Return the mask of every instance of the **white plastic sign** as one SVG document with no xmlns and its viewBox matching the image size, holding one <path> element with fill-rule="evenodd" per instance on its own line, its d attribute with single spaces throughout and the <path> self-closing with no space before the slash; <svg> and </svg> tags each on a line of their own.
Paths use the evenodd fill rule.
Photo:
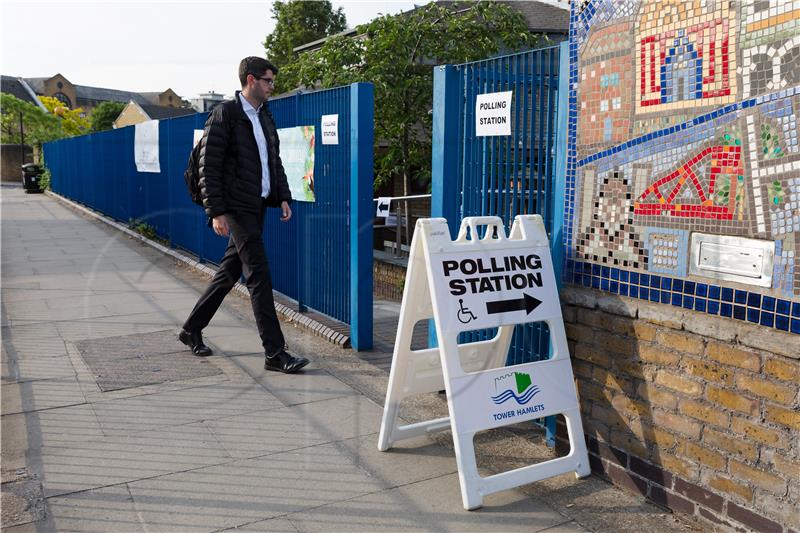
<svg viewBox="0 0 800 533">
<path fill-rule="evenodd" d="M 379 197 L 377 201 L 376 213 L 376 217 L 384 218 L 388 218 L 390 213 L 391 197 Z"/>
<path fill-rule="evenodd" d="M 457 330 L 461 324 L 469 325 L 469 329 L 481 329 L 511 323 L 539 321 L 560 315 L 557 288 L 547 281 L 554 278 L 550 264 L 542 259 L 550 252 L 546 246 L 524 250 L 478 250 L 457 253 L 437 254 L 432 257 L 433 282 L 439 304 L 443 311 L 444 329 Z"/>
<path fill-rule="evenodd" d="M 480 508 L 484 496 L 568 472 L 585 478 L 590 472 L 579 407 L 546 231 L 539 215 L 517 215 L 508 238 L 499 217 L 473 217 L 464 219 L 457 239 L 452 242 L 445 219 L 420 219 L 417 224 L 412 243 L 378 447 L 383 452 L 396 442 L 447 429 L 452 431 L 464 509 Z M 569 455 L 486 477 L 478 475 L 473 440 L 477 432 L 556 414 L 565 416 L 571 448 Z M 550 359 L 504 367 L 515 324 L 535 321 L 548 324 L 552 348 Z M 449 416 L 407 425 L 398 425 L 399 405 L 405 398 L 446 389 Z M 420 350 L 410 350 L 415 323 L 433 318 L 439 347 Z M 458 344 L 460 332 L 498 326 L 496 337 L 486 341 Z"/>
<path fill-rule="evenodd" d="M 331 115 L 322 115 L 321 120 L 322 142 L 323 145 L 338 145 L 338 114 L 333 114 Z"/>
<path fill-rule="evenodd" d="M 513 91 L 508 91 L 504 92 L 490 93 L 477 95 L 475 113 L 475 117 L 476 136 L 506 136 L 511 135 L 511 104 Z"/>
</svg>

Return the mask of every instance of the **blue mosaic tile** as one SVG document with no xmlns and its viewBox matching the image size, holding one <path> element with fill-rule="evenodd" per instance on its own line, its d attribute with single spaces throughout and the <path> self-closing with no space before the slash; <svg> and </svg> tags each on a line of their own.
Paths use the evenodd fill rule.
<svg viewBox="0 0 800 533">
<path fill-rule="evenodd" d="M 745 305 L 747 302 L 747 291 L 737 290 L 736 289 L 734 297 L 734 301 L 735 303 Z"/>
<path fill-rule="evenodd" d="M 718 315 L 720 311 L 720 303 L 716 301 L 709 301 L 708 303 L 708 307 L 707 312 L 710 314 L 714 315 Z"/>
<path fill-rule="evenodd" d="M 613 281 L 611 281 L 610 286 L 610 293 L 611 291 L 614 295 L 615 294 L 619 293 L 619 286 L 620 286 L 619 282 Z"/>
<path fill-rule="evenodd" d="M 661 289 L 664 290 L 671 290 L 671 284 L 672 280 L 669 278 L 662 278 L 661 283 Z"/>
<path fill-rule="evenodd" d="M 647 274 L 642 274 L 638 277 L 640 278 L 640 283 L 638 283 L 642 286 L 649 286 L 650 282 L 650 276 Z"/>
<path fill-rule="evenodd" d="M 728 302 L 732 302 L 733 300 L 733 289 L 729 288 L 724 288 L 723 286 L 721 297 L 722 301 Z"/>
<path fill-rule="evenodd" d="M 735 305 L 734 308 L 733 313 L 733 317 L 739 320 L 745 320 L 746 316 L 746 308 L 742 306 Z"/>
<path fill-rule="evenodd" d="M 758 323 L 759 321 L 760 310 L 758 309 L 747 309 L 747 319 L 749 322 Z"/>
<path fill-rule="evenodd" d="M 630 285 L 629 290 L 629 296 L 632 298 L 639 298 L 639 293 L 638 295 L 639 290 L 638 286 L 634 285 Z"/>
<path fill-rule="evenodd" d="M 694 302 L 694 298 L 691 296 L 684 296 L 683 299 L 683 307 L 689 309 L 693 309 Z"/>
<path fill-rule="evenodd" d="M 661 279 L 660 276 L 651 276 L 650 279 L 650 287 L 653 288 L 660 288 Z"/>
<path fill-rule="evenodd" d="M 800 319 L 796 319 L 795 318 L 791 319 L 791 325 L 790 332 L 800 334 Z"/>
<path fill-rule="evenodd" d="M 628 296 L 629 285 L 625 284 L 620 284 L 619 290 L 619 294 L 622 296 Z"/>
<path fill-rule="evenodd" d="M 797 302 L 792 304 L 792 317 L 800 317 L 800 303 Z"/>
<path fill-rule="evenodd" d="M 649 299 L 649 289 L 644 287 L 641 287 L 639 291 L 639 295 L 640 299 L 644 299 L 645 300 Z"/>
<path fill-rule="evenodd" d="M 732 317 L 733 309 L 731 304 L 723 303 L 720 310 L 720 315 L 726 317 Z"/>
<path fill-rule="evenodd" d="M 710 287 L 709 285 L 709 290 L 708 297 L 711 299 L 715 300 L 719 300 L 720 298 L 720 287 L 718 286 L 711 285 Z"/>
<path fill-rule="evenodd" d="M 600 283 L 601 290 L 605 291 L 609 291 L 609 280 L 607 279 L 601 279 L 601 285 Z"/>
<path fill-rule="evenodd" d="M 660 299 L 661 303 L 669 304 L 670 300 L 670 293 L 667 291 L 661 291 L 661 295 Z"/>
<path fill-rule="evenodd" d="M 676 292 L 683 292 L 683 287 L 684 283 L 683 280 L 678 279 L 674 279 L 672 282 L 672 290 Z"/>
<path fill-rule="evenodd" d="M 787 331 L 789 330 L 789 318 L 785 316 L 776 315 L 775 320 L 775 327 L 780 330 Z"/>
<path fill-rule="evenodd" d="M 686 294 L 694 295 L 695 293 L 695 283 L 690 281 L 686 281 L 684 285 L 684 291 L 682 291 Z"/>
<path fill-rule="evenodd" d="M 769 327 L 773 327 L 775 317 L 774 313 L 762 312 L 761 317 L 760 324 Z"/>
<path fill-rule="evenodd" d="M 750 307 L 759 307 L 760 309 L 761 303 L 761 295 L 757 293 L 749 292 L 747 300 L 747 305 Z"/>
<path fill-rule="evenodd" d="M 697 286 L 696 291 L 696 295 L 699 296 L 703 297 L 707 297 L 708 293 L 708 284 L 698 283 Z"/>
<path fill-rule="evenodd" d="M 680 307 L 682 304 L 682 296 L 679 294 L 672 294 L 671 297 L 671 305 Z"/>
<path fill-rule="evenodd" d="M 790 311 L 790 302 L 785 300 L 779 300 L 778 299 L 776 312 L 780 314 L 789 315 Z"/>
<path fill-rule="evenodd" d="M 776 300 L 774 297 L 764 296 L 762 302 L 762 309 L 766 310 L 767 311 L 773 311 L 775 310 L 775 306 Z"/>
<path fill-rule="evenodd" d="M 707 300 L 700 298 L 696 298 L 695 301 L 695 310 L 702 312 L 705 312 Z"/>
</svg>

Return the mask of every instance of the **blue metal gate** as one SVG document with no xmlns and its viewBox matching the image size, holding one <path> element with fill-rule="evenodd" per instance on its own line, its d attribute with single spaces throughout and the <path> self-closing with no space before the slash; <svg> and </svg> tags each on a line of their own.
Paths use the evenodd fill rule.
<svg viewBox="0 0 800 533">
<path fill-rule="evenodd" d="M 315 145 L 315 203 L 293 202 L 293 218 L 285 224 L 270 209 L 265 226 L 265 242 L 275 289 L 298 301 L 300 308 L 307 306 L 351 325 L 351 342 L 355 349 L 369 349 L 372 345 L 372 292 L 373 90 L 372 84 L 358 83 L 350 86 L 274 99 L 269 102 L 278 128 L 311 125 L 319 127 L 321 115 L 334 114 L 339 116 L 339 145 Z M 192 146 L 193 130 L 202 129 L 207 115 L 198 114 L 159 122 L 160 173 L 139 173 L 134 162 L 134 128 L 130 127 L 47 143 L 44 148 L 45 161 L 51 172 L 54 191 L 123 222 L 137 219 L 151 225 L 160 237 L 204 259 L 219 261 L 227 243 L 207 228 L 205 214 L 189 200 L 183 176 Z"/>
<path fill-rule="evenodd" d="M 437 67 L 434 72 L 432 183 L 432 216 L 447 218 L 453 239 L 464 217 L 491 215 L 500 216 L 509 232 L 516 214 L 541 214 L 549 237 L 557 282 L 561 281 L 563 254 L 561 231 L 563 220 L 564 179 L 566 164 L 566 132 L 568 47 L 564 44 L 466 64 Z M 477 137 L 475 125 L 475 110 L 477 94 L 512 91 L 511 136 Z M 549 331 L 545 323 L 516 325 L 507 356 L 507 365 L 546 359 L 550 354 Z M 496 328 L 462 333 L 458 342 L 473 342 L 493 338 Z M 548 444 L 555 445 L 555 417 L 549 417 L 546 422 Z"/>
</svg>

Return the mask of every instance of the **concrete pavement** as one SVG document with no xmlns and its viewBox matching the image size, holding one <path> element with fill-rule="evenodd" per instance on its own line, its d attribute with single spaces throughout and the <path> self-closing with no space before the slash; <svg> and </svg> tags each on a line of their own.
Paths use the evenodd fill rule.
<svg viewBox="0 0 800 533">
<path fill-rule="evenodd" d="M 597 479 L 576 482 L 570 475 L 488 497 L 482 510 L 469 512 L 462 510 L 454 457 L 445 436 L 409 442 L 387 454 L 376 448 L 387 370 L 302 330 L 284 325 L 290 350 L 313 360 L 304 374 L 289 376 L 263 371 L 263 355 L 246 299 L 231 295 L 204 334 L 216 353 L 208 359 L 196 358 L 173 338 L 206 282 L 204 278 L 147 246 L 65 207 L 52 197 L 24 194 L 20 187 L 2 187 L 2 524 L 5 531 L 242 531 L 636 531 L 656 526 L 659 531 L 679 531 L 687 525 Z M 522 452 L 512 434 L 511 440 L 486 441 L 482 463 L 488 470 L 513 463 Z M 443 402 L 434 395 L 412 403 L 403 413 L 408 418 L 443 410 Z"/>
</svg>

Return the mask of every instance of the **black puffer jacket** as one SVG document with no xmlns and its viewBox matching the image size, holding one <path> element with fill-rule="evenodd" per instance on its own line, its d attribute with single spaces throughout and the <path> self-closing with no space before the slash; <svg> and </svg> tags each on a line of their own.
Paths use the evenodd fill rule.
<svg viewBox="0 0 800 533">
<path fill-rule="evenodd" d="M 237 91 L 235 99 L 224 102 L 215 108 L 207 119 L 199 157 L 199 179 L 205 212 L 211 218 L 227 213 L 258 213 L 261 207 L 261 186 L 262 174 L 260 157 L 251 122 L 245 113 L 240 102 L 241 93 Z M 260 108 L 259 117 L 267 140 L 270 177 L 270 193 L 267 199 L 267 206 L 278 207 L 284 201 L 291 203 L 291 194 L 284 169 L 279 154 L 279 140 L 274 120 L 266 103 Z"/>
</svg>

